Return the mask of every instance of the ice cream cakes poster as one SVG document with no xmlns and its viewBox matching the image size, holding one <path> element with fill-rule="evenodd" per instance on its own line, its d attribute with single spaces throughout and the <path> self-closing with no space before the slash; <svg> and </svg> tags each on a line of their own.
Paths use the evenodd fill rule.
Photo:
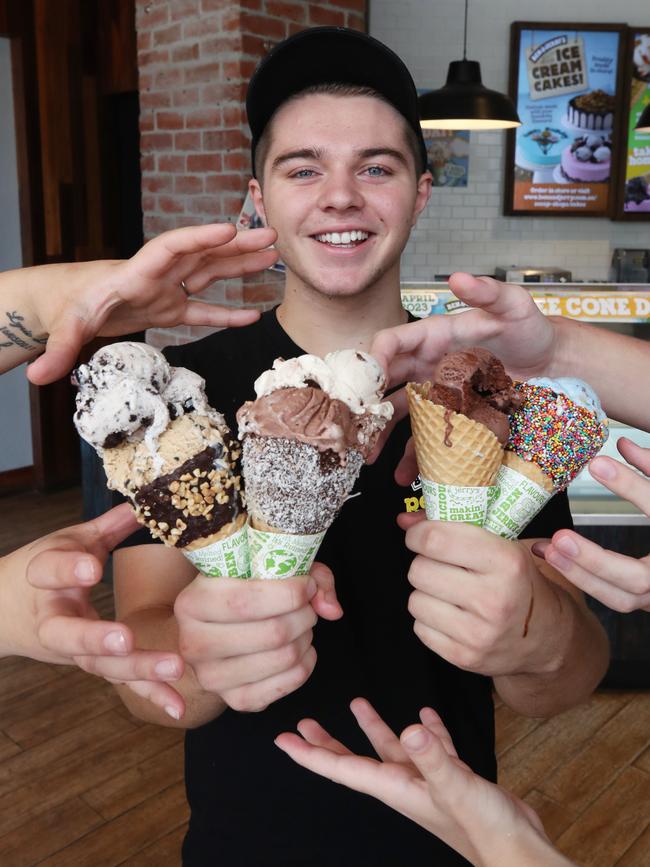
<svg viewBox="0 0 650 867">
<path fill-rule="evenodd" d="M 622 44 L 624 40 L 625 25 L 575 25 L 514 23 L 512 32 L 511 91 L 522 125 L 509 135 L 505 212 L 511 214 L 607 216 L 611 208 L 610 179 L 617 146 L 617 94 L 620 90 Z"/>
</svg>

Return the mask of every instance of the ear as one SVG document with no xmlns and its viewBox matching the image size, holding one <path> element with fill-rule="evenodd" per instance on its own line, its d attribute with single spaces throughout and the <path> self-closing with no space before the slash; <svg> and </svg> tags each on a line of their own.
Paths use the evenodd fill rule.
<svg viewBox="0 0 650 867">
<path fill-rule="evenodd" d="M 258 180 L 253 177 L 249 182 L 248 187 L 255 209 L 258 215 L 263 221 L 264 225 L 268 225 L 263 200 L 263 196 L 260 184 Z"/>
<path fill-rule="evenodd" d="M 430 172 L 426 171 L 419 178 L 417 184 L 417 192 L 413 212 L 411 224 L 413 226 L 415 225 L 419 216 L 427 204 L 432 190 L 432 176 Z"/>
</svg>

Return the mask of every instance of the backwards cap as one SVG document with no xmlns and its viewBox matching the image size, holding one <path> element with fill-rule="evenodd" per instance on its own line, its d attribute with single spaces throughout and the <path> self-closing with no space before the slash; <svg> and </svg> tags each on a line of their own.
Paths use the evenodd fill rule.
<svg viewBox="0 0 650 867">
<path fill-rule="evenodd" d="M 277 45 L 259 63 L 249 83 L 246 101 L 247 115 L 252 134 L 252 155 L 253 175 L 256 175 L 254 156 L 258 142 L 274 113 L 287 99 L 305 89 L 316 85 L 338 83 L 372 88 L 385 98 L 404 118 L 416 135 L 420 146 L 423 165 L 427 164 L 427 153 L 419 121 L 417 91 L 409 71 L 399 56 L 378 40 L 358 31 L 340 27 L 319 27 L 300 31 Z"/>
</svg>

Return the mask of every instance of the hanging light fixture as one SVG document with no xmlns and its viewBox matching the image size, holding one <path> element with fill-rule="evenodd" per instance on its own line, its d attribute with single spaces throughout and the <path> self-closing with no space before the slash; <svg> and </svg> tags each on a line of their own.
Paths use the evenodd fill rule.
<svg viewBox="0 0 650 867">
<path fill-rule="evenodd" d="M 638 132 L 650 133 L 650 102 L 644 109 L 641 114 L 634 129 Z"/>
<path fill-rule="evenodd" d="M 513 128 L 521 125 L 515 106 L 511 99 L 504 94 L 486 88 L 482 83 L 480 66 L 479 62 L 466 59 L 467 47 L 467 34 L 468 0 L 465 0 L 463 59 L 451 62 L 449 66 L 446 84 L 441 88 L 422 95 L 419 99 L 420 122 L 423 129 L 458 129 L 463 130 L 478 129 L 483 130 Z"/>
</svg>

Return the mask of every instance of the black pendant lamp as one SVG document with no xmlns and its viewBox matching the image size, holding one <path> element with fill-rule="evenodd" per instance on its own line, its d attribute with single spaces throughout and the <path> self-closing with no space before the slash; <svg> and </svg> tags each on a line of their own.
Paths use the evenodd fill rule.
<svg viewBox="0 0 650 867">
<path fill-rule="evenodd" d="M 635 126 L 635 130 L 639 132 L 645 132 L 650 133 L 650 102 L 644 109 L 641 114 Z"/>
<path fill-rule="evenodd" d="M 435 129 L 484 130 L 513 128 L 521 125 L 515 106 L 510 98 L 504 94 L 488 89 L 482 84 L 480 66 L 479 62 L 466 60 L 468 0 L 465 0 L 465 9 L 463 59 L 450 62 L 446 84 L 441 88 L 422 95 L 419 99 L 420 124 L 423 129 Z"/>
</svg>

